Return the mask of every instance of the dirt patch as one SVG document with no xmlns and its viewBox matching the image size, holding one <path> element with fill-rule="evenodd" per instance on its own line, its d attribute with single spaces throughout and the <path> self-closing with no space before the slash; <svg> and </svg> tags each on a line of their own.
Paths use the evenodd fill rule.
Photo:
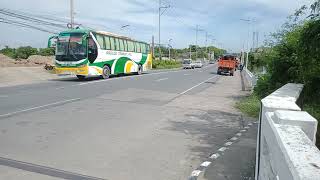
<svg viewBox="0 0 320 180">
<path fill-rule="evenodd" d="M 54 61 L 54 56 L 45 56 L 35 55 L 31 56 L 27 59 L 13 59 L 9 57 L 2 54 L 0 54 L 0 68 L 3 67 L 31 67 L 40 66 L 44 66 L 47 64 L 48 64 L 52 65 Z"/>
</svg>

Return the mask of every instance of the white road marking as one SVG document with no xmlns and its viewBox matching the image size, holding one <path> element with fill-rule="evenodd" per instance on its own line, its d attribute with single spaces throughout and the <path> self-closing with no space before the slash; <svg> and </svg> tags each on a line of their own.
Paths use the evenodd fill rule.
<svg viewBox="0 0 320 180">
<path fill-rule="evenodd" d="M 250 123 L 249 122 L 248 126 L 252 126 L 254 124 Z"/>
<path fill-rule="evenodd" d="M 140 77 L 152 75 L 167 74 L 173 72 L 180 72 L 183 70 L 178 70 L 174 71 L 169 71 L 154 73 L 139 75 L 126 76 L 113 78 L 101 80 L 92 81 L 88 82 L 80 83 L 73 86 L 80 86 L 90 84 L 99 83 L 107 81 L 119 80 L 124 79 L 131 78 Z"/>
<path fill-rule="evenodd" d="M 205 167 L 208 167 L 211 163 L 212 162 L 206 161 L 204 162 L 199 166 Z"/>
<path fill-rule="evenodd" d="M 192 170 L 191 176 L 196 177 L 194 176 L 198 177 L 200 175 L 201 171 L 199 170 L 194 170 L 193 172 Z"/>
<path fill-rule="evenodd" d="M 250 128 L 247 126 L 243 128 L 248 129 Z"/>
<path fill-rule="evenodd" d="M 2 117 L 6 117 L 16 114 L 20 113 L 34 110 L 46 107 L 55 105 L 62 104 L 69 102 L 71 102 L 76 101 L 81 99 L 79 98 L 74 98 L 76 99 L 72 99 L 61 101 L 56 102 L 40 106 L 38 106 L 30 108 L 17 111 L 5 114 L 0 115 L 0 119 Z"/>
<path fill-rule="evenodd" d="M 235 141 L 239 138 L 236 137 L 233 137 L 229 140 Z"/>
<path fill-rule="evenodd" d="M 238 133 L 235 135 L 240 136 L 242 135 L 242 133 Z"/>
<path fill-rule="evenodd" d="M 64 87 L 59 87 L 54 89 L 56 89 L 57 90 L 66 88 Z"/>
<path fill-rule="evenodd" d="M 222 148 L 218 149 L 218 151 L 223 152 L 228 148 L 225 147 L 220 147 Z"/>
<path fill-rule="evenodd" d="M 170 79 L 168 78 L 164 78 L 156 80 L 158 82 Z"/>
<path fill-rule="evenodd" d="M 217 77 L 218 76 L 214 76 L 210 78 L 209 78 L 206 80 L 188 89 L 179 94 L 180 95 L 182 95 L 197 87 L 203 84 L 212 79 Z"/>
<path fill-rule="evenodd" d="M 244 130 L 240 130 L 240 132 L 246 132 L 246 130 L 242 129 Z"/>
<path fill-rule="evenodd" d="M 220 155 L 217 153 L 213 154 L 208 158 L 213 159 L 217 159 Z"/>
<path fill-rule="evenodd" d="M 0 98 L 6 98 L 10 96 L 4 95 L 0 95 Z"/>
<path fill-rule="evenodd" d="M 229 146 L 233 144 L 232 142 L 227 142 L 223 145 L 228 146 Z"/>
<path fill-rule="evenodd" d="M 184 76 L 187 76 L 191 74 L 189 74 L 184 74 Z"/>
</svg>

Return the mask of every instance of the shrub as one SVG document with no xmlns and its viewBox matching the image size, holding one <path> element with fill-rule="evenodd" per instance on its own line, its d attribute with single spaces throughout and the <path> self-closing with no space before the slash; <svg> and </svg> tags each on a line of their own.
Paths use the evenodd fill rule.
<svg viewBox="0 0 320 180">
<path fill-rule="evenodd" d="M 181 62 L 166 60 L 154 60 L 153 63 L 152 67 L 155 69 L 168 69 L 177 68 L 181 67 Z"/>
<path fill-rule="evenodd" d="M 38 54 L 42 56 L 53 56 L 55 53 L 55 49 L 53 48 L 41 48 L 40 47 L 39 52 Z"/>
<path fill-rule="evenodd" d="M 5 48 L 0 50 L 0 54 L 1 53 L 7 56 L 15 59 L 16 57 L 16 53 L 14 48 L 9 48 L 7 45 Z"/>
<path fill-rule="evenodd" d="M 27 46 L 25 47 L 20 47 L 16 49 L 16 58 L 26 59 L 30 56 L 32 55 L 36 55 L 38 54 L 38 50 L 35 48 L 29 47 L 31 46 Z"/>
</svg>

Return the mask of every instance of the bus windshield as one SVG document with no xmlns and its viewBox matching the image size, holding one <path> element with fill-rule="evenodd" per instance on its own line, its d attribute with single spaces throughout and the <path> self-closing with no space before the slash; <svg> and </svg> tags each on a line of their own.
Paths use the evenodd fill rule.
<svg viewBox="0 0 320 180">
<path fill-rule="evenodd" d="M 56 59 L 60 61 L 78 61 L 86 58 L 87 56 L 86 44 L 82 44 L 82 36 L 85 34 L 81 33 L 72 33 L 70 34 L 63 34 L 58 37 L 57 44 L 56 55 Z"/>
</svg>

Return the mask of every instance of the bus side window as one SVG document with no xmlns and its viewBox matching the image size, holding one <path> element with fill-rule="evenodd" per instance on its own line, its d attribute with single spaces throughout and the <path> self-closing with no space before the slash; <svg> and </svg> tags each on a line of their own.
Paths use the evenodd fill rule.
<svg viewBox="0 0 320 180">
<path fill-rule="evenodd" d="M 124 42 L 124 51 L 128 51 L 128 49 L 127 40 L 123 40 Z"/>
<path fill-rule="evenodd" d="M 90 63 L 93 63 L 97 57 L 98 55 L 98 53 L 97 46 L 92 38 L 89 38 L 88 41 L 88 59 Z"/>
<path fill-rule="evenodd" d="M 99 34 L 98 35 L 97 33 L 96 38 L 101 49 L 105 49 L 105 44 L 103 36 Z"/>
<path fill-rule="evenodd" d="M 140 43 L 136 43 L 137 47 L 137 52 L 140 53 L 141 51 Z"/>
<path fill-rule="evenodd" d="M 131 41 L 127 41 L 128 43 L 128 51 L 130 52 L 134 52 L 134 43 Z"/>
<path fill-rule="evenodd" d="M 116 50 L 115 45 L 115 41 L 113 37 L 110 37 L 110 40 L 111 50 Z"/>
<path fill-rule="evenodd" d="M 146 53 L 150 53 L 150 45 L 148 44 L 146 44 Z"/>
<path fill-rule="evenodd" d="M 119 39 L 119 48 L 120 46 L 119 50 L 121 51 L 124 51 L 124 44 L 123 39 Z"/>
<path fill-rule="evenodd" d="M 146 53 L 146 45 L 144 43 L 140 43 L 141 49 L 141 53 Z"/>
<path fill-rule="evenodd" d="M 115 48 L 118 52 L 120 50 L 119 39 L 117 38 L 115 38 L 115 47 L 117 48 Z"/>
<path fill-rule="evenodd" d="M 107 50 L 111 50 L 111 46 L 110 39 L 108 36 L 104 36 L 105 45 Z"/>
</svg>

